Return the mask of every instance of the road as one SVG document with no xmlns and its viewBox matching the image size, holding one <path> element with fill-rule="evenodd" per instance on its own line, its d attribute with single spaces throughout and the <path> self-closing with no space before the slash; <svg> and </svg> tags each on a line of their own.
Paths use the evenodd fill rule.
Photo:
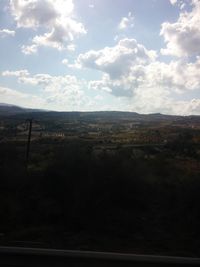
<svg viewBox="0 0 200 267">
<path fill-rule="evenodd" d="M 51 266 L 58 267 L 62 266 L 73 267 L 91 267 L 102 267 L 100 266 L 109 267 L 129 267 L 134 266 L 132 267 L 165 266 L 200 266 L 200 258 L 187 258 L 179 257 L 157 256 L 129 254 L 114 253 L 100 252 L 82 251 L 66 250 L 42 249 L 13 247 L 0 247 L 0 266 L 11 267 L 19 266 L 22 267 L 53 267 Z"/>
</svg>

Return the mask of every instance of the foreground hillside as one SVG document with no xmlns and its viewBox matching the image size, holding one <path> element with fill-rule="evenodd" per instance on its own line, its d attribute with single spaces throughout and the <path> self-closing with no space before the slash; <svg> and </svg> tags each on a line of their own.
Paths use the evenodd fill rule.
<svg viewBox="0 0 200 267">
<path fill-rule="evenodd" d="M 160 114 L 142 115 L 136 113 L 106 112 L 83 113 L 77 112 L 64 113 L 52 112 L 29 112 L 1 115 L 0 134 L 0 175 L 1 179 L 0 192 L 0 244 L 49 247 L 56 248 L 81 249 L 116 251 L 189 256 L 200 256 L 200 234 L 199 227 L 200 221 L 199 210 L 200 197 L 199 193 L 200 187 L 200 117 L 191 117 L 165 116 Z M 28 127 L 26 120 L 33 117 L 33 125 L 29 161 L 27 166 L 25 161 Z"/>
</svg>

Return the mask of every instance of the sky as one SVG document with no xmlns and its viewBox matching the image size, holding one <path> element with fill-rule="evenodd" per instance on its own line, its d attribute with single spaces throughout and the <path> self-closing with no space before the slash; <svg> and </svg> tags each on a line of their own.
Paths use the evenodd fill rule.
<svg viewBox="0 0 200 267">
<path fill-rule="evenodd" d="M 0 103 L 7 103 L 26 107 L 62 111 L 85 111 L 108 110 L 132 111 L 145 114 L 150 113 L 156 113 L 186 115 L 200 115 L 200 0 L 59 0 L 0 0 Z"/>
</svg>

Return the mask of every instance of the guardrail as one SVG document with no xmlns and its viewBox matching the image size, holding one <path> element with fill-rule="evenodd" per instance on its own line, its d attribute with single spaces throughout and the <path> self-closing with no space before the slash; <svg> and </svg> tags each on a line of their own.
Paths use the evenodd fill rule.
<svg viewBox="0 0 200 267">
<path fill-rule="evenodd" d="M 137 255 L 116 253 L 98 252 L 82 251 L 62 250 L 46 249 L 32 248 L 10 247 L 0 247 L 0 266 L 8 266 L 12 267 L 16 266 L 25 267 L 49 267 L 53 266 L 58 267 L 62 266 L 71 267 L 87 267 L 100 267 L 102 266 L 107 267 L 114 266 L 116 267 L 121 266 L 125 267 L 130 266 L 136 267 L 161 266 L 159 267 L 168 266 L 200 266 L 200 258 L 171 257 L 165 256 Z"/>
</svg>

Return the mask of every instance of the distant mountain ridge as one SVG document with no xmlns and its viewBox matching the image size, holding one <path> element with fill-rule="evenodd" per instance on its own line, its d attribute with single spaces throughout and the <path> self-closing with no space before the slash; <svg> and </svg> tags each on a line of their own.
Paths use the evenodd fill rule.
<svg viewBox="0 0 200 267">
<path fill-rule="evenodd" d="M 37 112 L 45 111 L 46 110 L 36 109 L 26 108 L 15 105 L 14 104 L 0 103 L 0 115 L 15 115 L 20 113 L 24 113 Z"/>
<path fill-rule="evenodd" d="M 137 121 L 155 121 L 153 122 L 167 120 L 184 121 L 189 119 L 196 120 L 200 121 L 200 116 L 196 115 L 187 116 L 173 115 L 168 115 L 159 113 L 141 114 L 136 112 L 122 111 L 87 111 L 83 112 L 77 111 L 54 111 L 42 109 L 36 109 L 26 108 L 11 104 L 4 103 L 0 103 L 0 116 L 21 116 L 26 117 L 28 114 L 36 118 L 40 118 L 41 117 L 51 119 L 64 119 L 68 118 L 83 119 L 91 120 L 93 119 L 97 119 L 114 120 L 112 119 L 126 120 L 133 119 Z"/>
<path fill-rule="evenodd" d="M 101 118 L 105 118 L 109 119 L 114 118 L 122 118 L 137 117 L 139 118 L 145 116 L 151 116 L 151 114 L 147 115 L 140 114 L 135 112 L 123 111 L 87 111 L 83 112 L 77 111 L 52 111 L 40 109 L 36 109 L 26 108 L 12 104 L 2 103 L 0 103 L 0 115 L 2 116 L 21 115 L 19 114 L 33 113 L 33 112 L 40 116 L 41 112 L 43 113 L 43 112 L 47 113 L 46 115 L 51 117 L 54 118 L 58 117 L 62 117 L 66 115 L 70 115 L 74 117 L 88 117 L 93 118 L 91 117 Z M 159 116 L 167 116 L 169 115 L 165 115 L 159 114 Z M 157 116 L 157 115 L 158 114 L 154 115 Z"/>
</svg>

